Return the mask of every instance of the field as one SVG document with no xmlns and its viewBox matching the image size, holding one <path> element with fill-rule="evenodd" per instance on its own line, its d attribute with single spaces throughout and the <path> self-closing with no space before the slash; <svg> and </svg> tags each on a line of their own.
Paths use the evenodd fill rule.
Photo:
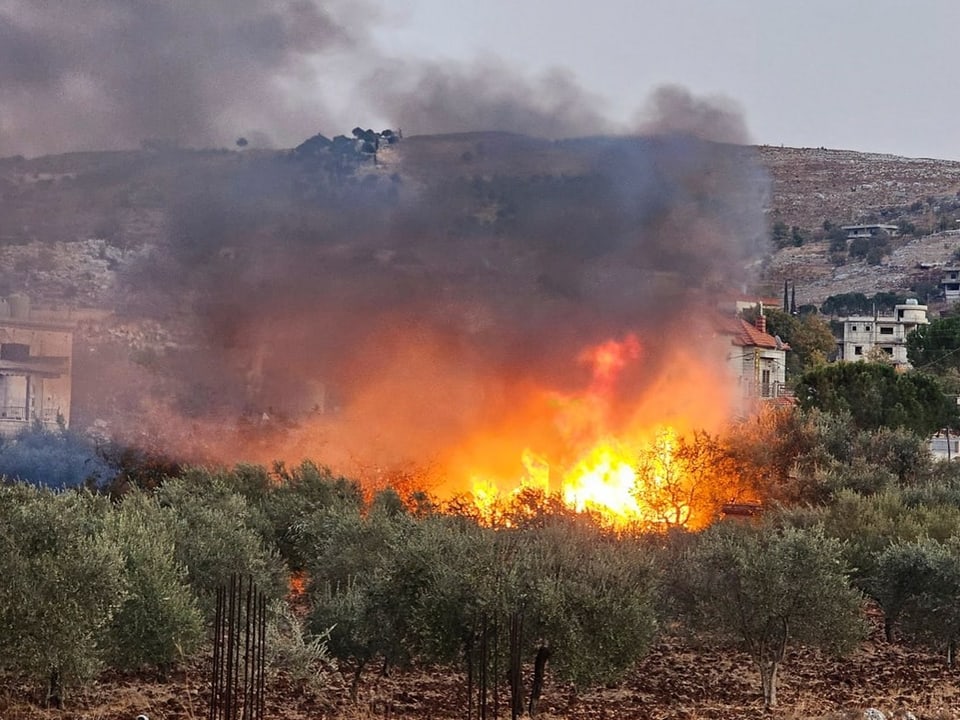
<svg viewBox="0 0 960 720">
<path fill-rule="evenodd" d="M 764 712 L 758 673 L 744 654 L 698 647 L 679 637 L 661 639 L 627 677 L 617 684 L 584 692 L 548 680 L 538 716 L 550 720 L 612 720 L 622 718 L 680 720 L 762 718 L 845 720 L 862 717 L 865 708 L 879 708 L 890 719 L 911 711 L 918 719 L 952 720 L 960 717 L 960 670 L 947 668 L 944 658 L 885 643 L 879 629 L 851 658 L 833 659 L 800 648 L 788 653 L 780 678 L 780 706 L 773 712 Z M 465 677 L 444 668 L 395 672 L 385 678 L 375 669 L 364 674 L 356 702 L 350 699 L 348 674 L 328 669 L 320 686 L 314 687 L 282 677 L 272 677 L 267 686 L 266 720 L 292 720 L 457 719 L 466 717 Z M 69 695 L 65 710 L 42 709 L 32 700 L 28 687 L 8 681 L 0 693 L 0 716 L 5 720 L 131 720 L 143 712 L 152 720 L 207 718 L 207 670 L 203 662 L 172 673 L 165 683 L 152 676 L 106 674 L 92 688 Z M 499 717 L 509 717 L 505 688 L 501 688 Z"/>
</svg>

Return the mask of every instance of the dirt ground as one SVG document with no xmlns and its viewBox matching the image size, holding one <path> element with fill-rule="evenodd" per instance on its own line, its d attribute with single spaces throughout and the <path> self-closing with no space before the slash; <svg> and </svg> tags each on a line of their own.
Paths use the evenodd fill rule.
<svg viewBox="0 0 960 720">
<path fill-rule="evenodd" d="M 919 719 L 960 720 L 960 668 L 948 669 L 943 657 L 888 644 L 875 635 L 851 657 L 837 661 L 803 649 L 790 652 L 782 668 L 779 685 L 779 707 L 773 712 L 763 711 L 759 676 L 745 655 L 694 646 L 678 638 L 663 639 L 621 683 L 581 693 L 552 680 L 547 683 L 538 715 L 546 720 L 681 720 L 761 718 L 847 720 L 863 717 L 863 711 L 874 706 L 891 718 L 910 711 Z M 350 700 L 347 668 L 327 674 L 323 687 L 313 687 L 281 677 L 268 680 L 265 720 L 431 720 L 467 718 L 464 676 L 446 669 L 399 672 L 385 678 L 373 670 L 364 675 L 356 702 Z M 151 677 L 105 674 L 93 687 L 70 694 L 63 711 L 39 707 L 28 686 L 8 679 L 0 687 L 0 720 L 133 720 L 142 712 L 152 720 L 208 718 L 208 680 L 204 666 L 176 671 L 165 683 Z M 509 717 L 505 686 L 488 708 L 499 710 L 499 717 Z"/>
</svg>

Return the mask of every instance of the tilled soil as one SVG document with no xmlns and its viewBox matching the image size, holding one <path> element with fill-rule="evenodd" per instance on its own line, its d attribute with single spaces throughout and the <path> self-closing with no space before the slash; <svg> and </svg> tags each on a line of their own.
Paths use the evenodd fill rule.
<svg viewBox="0 0 960 720">
<path fill-rule="evenodd" d="M 759 675 L 745 654 L 697 646 L 680 638 L 663 638 L 625 679 L 611 686 L 578 693 L 571 687 L 549 678 L 538 713 L 547 720 L 613 720 L 620 719 L 679 720 L 763 718 L 844 720 L 863 717 L 865 708 L 879 708 L 889 719 L 910 711 L 919 719 L 960 720 L 960 669 L 948 669 L 943 657 L 886 643 L 876 636 L 847 659 L 833 659 L 805 649 L 790 651 L 780 671 L 778 708 L 771 713 L 763 709 Z M 349 695 L 349 667 L 342 671 L 329 671 L 321 688 L 281 677 L 268 681 L 265 720 L 371 720 L 375 718 L 421 720 L 458 719 L 468 717 L 465 676 L 446 667 L 393 673 L 387 678 L 375 669 L 364 674 L 355 702 Z M 69 695 L 65 710 L 42 709 L 23 683 L 5 682 L 0 693 L 0 720 L 132 720 L 142 712 L 152 720 L 208 717 L 208 685 L 203 666 L 175 672 L 164 682 L 148 676 L 106 674 L 92 688 Z M 488 703 L 488 717 L 509 717 L 506 683 Z"/>
</svg>

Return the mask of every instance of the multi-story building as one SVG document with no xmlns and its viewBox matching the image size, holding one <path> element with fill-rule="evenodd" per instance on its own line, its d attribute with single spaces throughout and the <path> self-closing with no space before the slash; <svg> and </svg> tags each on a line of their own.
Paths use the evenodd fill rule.
<svg viewBox="0 0 960 720">
<path fill-rule="evenodd" d="M 73 325 L 65 321 L 42 317 L 31 311 L 29 299 L 21 295 L 16 295 L 0 299 L 0 435 L 11 435 L 38 422 L 49 429 L 68 425 L 70 416 Z"/>
<path fill-rule="evenodd" d="M 926 305 L 921 305 L 917 299 L 907 299 L 905 303 L 896 305 L 893 315 L 882 315 L 878 314 L 846 317 L 843 321 L 843 339 L 840 345 L 840 359 L 850 361 L 888 358 L 896 366 L 907 369 L 910 365 L 907 358 L 906 341 L 907 335 L 918 327 L 929 323 Z"/>
<path fill-rule="evenodd" d="M 727 319 L 722 330 L 723 334 L 730 337 L 731 348 L 728 354 L 728 364 L 745 400 L 770 400 L 782 396 L 785 389 L 786 353 L 789 349 L 788 345 L 766 331 L 766 319 L 762 314 L 757 317 L 756 323 L 752 324 L 739 317 Z"/>
</svg>

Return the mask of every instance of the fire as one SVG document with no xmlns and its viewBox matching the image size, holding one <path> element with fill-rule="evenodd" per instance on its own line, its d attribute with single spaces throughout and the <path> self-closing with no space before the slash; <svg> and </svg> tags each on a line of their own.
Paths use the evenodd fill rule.
<svg viewBox="0 0 960 720">
<path fill-rule="evenodd" d="M 647 390 L 630 403 L 622 386 L 622 373 L 642 360 L 643 354 L 638 337 L 629 335 L 585 350 L 577 358 L 591 369 L 590 378 L 584 391 L 566 394 L 550 391 L 529 393 L 510 421 L 470 441 L 460 454 L 482 468 L 469 471 L 471 495 L 480 515 L 493 521 L 499 510 L 525 490 L 533 489 L 560 498 L 568 509 L 592 513 L 614 527 L 701 527 L 709 522 L 717 507 L 716 499 L 734 491 L 735 480 L 717 468 L 704 472 L 702 436 L 685 437 L 695 426 L 698 405 L 716 408 L 717 402 L 704 402 L 707 387 L 704 367 L 693 358 L 677 355 L 675 370 L 688 381 L 674 386 L 665 381 L 650 382 Z M 533 439 L 509 459 L 503 456 L 511 451 L 510 438 L 525 435 Z M 697 405 L 683 403 L 693 387 L 702 395 Z M 696 420 L 710 421 L 706 410 Z"/>
</svg>

